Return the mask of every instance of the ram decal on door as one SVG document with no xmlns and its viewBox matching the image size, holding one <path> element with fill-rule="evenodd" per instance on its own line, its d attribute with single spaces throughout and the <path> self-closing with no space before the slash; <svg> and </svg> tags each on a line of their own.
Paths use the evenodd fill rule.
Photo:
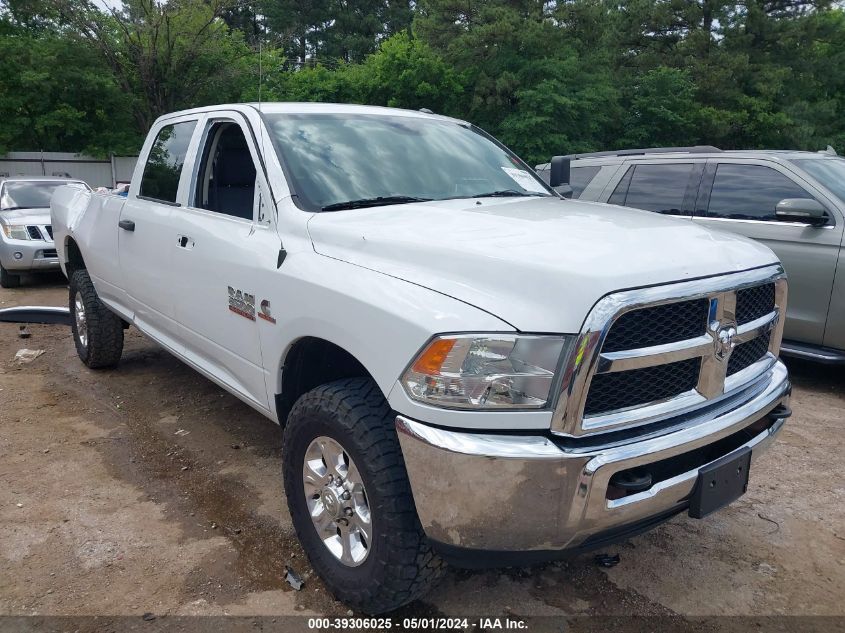
<svg viewBox="0 0 845 633">
<path fill-rule="evenodd" d="M 228 286 L 228 302 L 229 310 L 239 315 L 249 319 L 255 322 L 255 296 L 235 289 L 231 286 Z"/>
</svg>

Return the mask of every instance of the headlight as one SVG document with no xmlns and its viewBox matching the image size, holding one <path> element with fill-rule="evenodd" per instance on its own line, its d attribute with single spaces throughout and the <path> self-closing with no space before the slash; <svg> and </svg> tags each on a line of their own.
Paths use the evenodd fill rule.
<svg viewBox="0 0 845 633">
<path fill-rule="evenodd" d="M 3 225 L 3 231 L 7 238 L 21 240 L 29 240 L 30 238 L 28 231 L 25 225 Z"/>
<path fill-rule="evenodd" d="M 487 409 L 542 408 L 548 404 L 557 369 L 570 338 L 559 336 L 527 336 L 503 334 L 472 334 L 468 335 L 449 335 L 436 337 L 420 353 L 402 377 L 403 386 L 411 398 L 434 406 L 468 409 Z"/>
</svg>

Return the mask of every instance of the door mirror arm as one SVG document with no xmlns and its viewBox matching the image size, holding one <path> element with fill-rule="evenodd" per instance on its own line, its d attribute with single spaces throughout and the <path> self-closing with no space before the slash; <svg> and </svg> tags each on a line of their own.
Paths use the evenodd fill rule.
<svg viewBox="0 0 845 633">
<path fill-rule="evenodd" d="M 567 184 L 563 184 L 552 188 L 556 193 L 563 198 L 573 198 L 574 190 L 571 185 Z"/>
</svg>

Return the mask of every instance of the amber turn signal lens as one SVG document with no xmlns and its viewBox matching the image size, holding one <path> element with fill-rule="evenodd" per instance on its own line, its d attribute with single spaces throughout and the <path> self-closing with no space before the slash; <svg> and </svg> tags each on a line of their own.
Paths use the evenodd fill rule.
<svg viewBox="0 0 845 633">
<path fill-rule="evenodd" d="M 437 375 L 451 350 L 455 344 L 455 339 L 438 339 L 433 341 L 419 357 L 412 366 L 413 371 L 421 374 L 430 375 Z"/>
</svg>

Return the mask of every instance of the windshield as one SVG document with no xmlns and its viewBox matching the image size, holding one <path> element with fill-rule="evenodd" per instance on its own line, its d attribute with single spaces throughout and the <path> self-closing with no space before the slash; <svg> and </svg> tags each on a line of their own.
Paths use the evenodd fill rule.
<svg viewBox="0 0 845 633">
<path fill-rule="evenodd" d="M 85 184 L 79 181 L 7 181 L 3 186 L 0 198 L 0 210 L 6 210 L 26 208 L 49 208 L 52 195 L 57 187 L 71 184 L 88 188 Z"/>
<path fill-rule="evenodd" d="M 843 201 L 845 201 L 845 158 L 820 158 L 816 159 L 799 159 L 793 161 L 796 165 L 814 177 L 824 186 L 832 192 Z"/>
<path fill-rule="evenodd" d="M 265 114 L 276 145 L 301 206 L 312 211 L 417 201 L 488 195 L 543 196 L 553 195 L 534 173 L 515 156 L 478 129 L 453 122 L 419 117 L 345 114 Z"/>
</svg>

